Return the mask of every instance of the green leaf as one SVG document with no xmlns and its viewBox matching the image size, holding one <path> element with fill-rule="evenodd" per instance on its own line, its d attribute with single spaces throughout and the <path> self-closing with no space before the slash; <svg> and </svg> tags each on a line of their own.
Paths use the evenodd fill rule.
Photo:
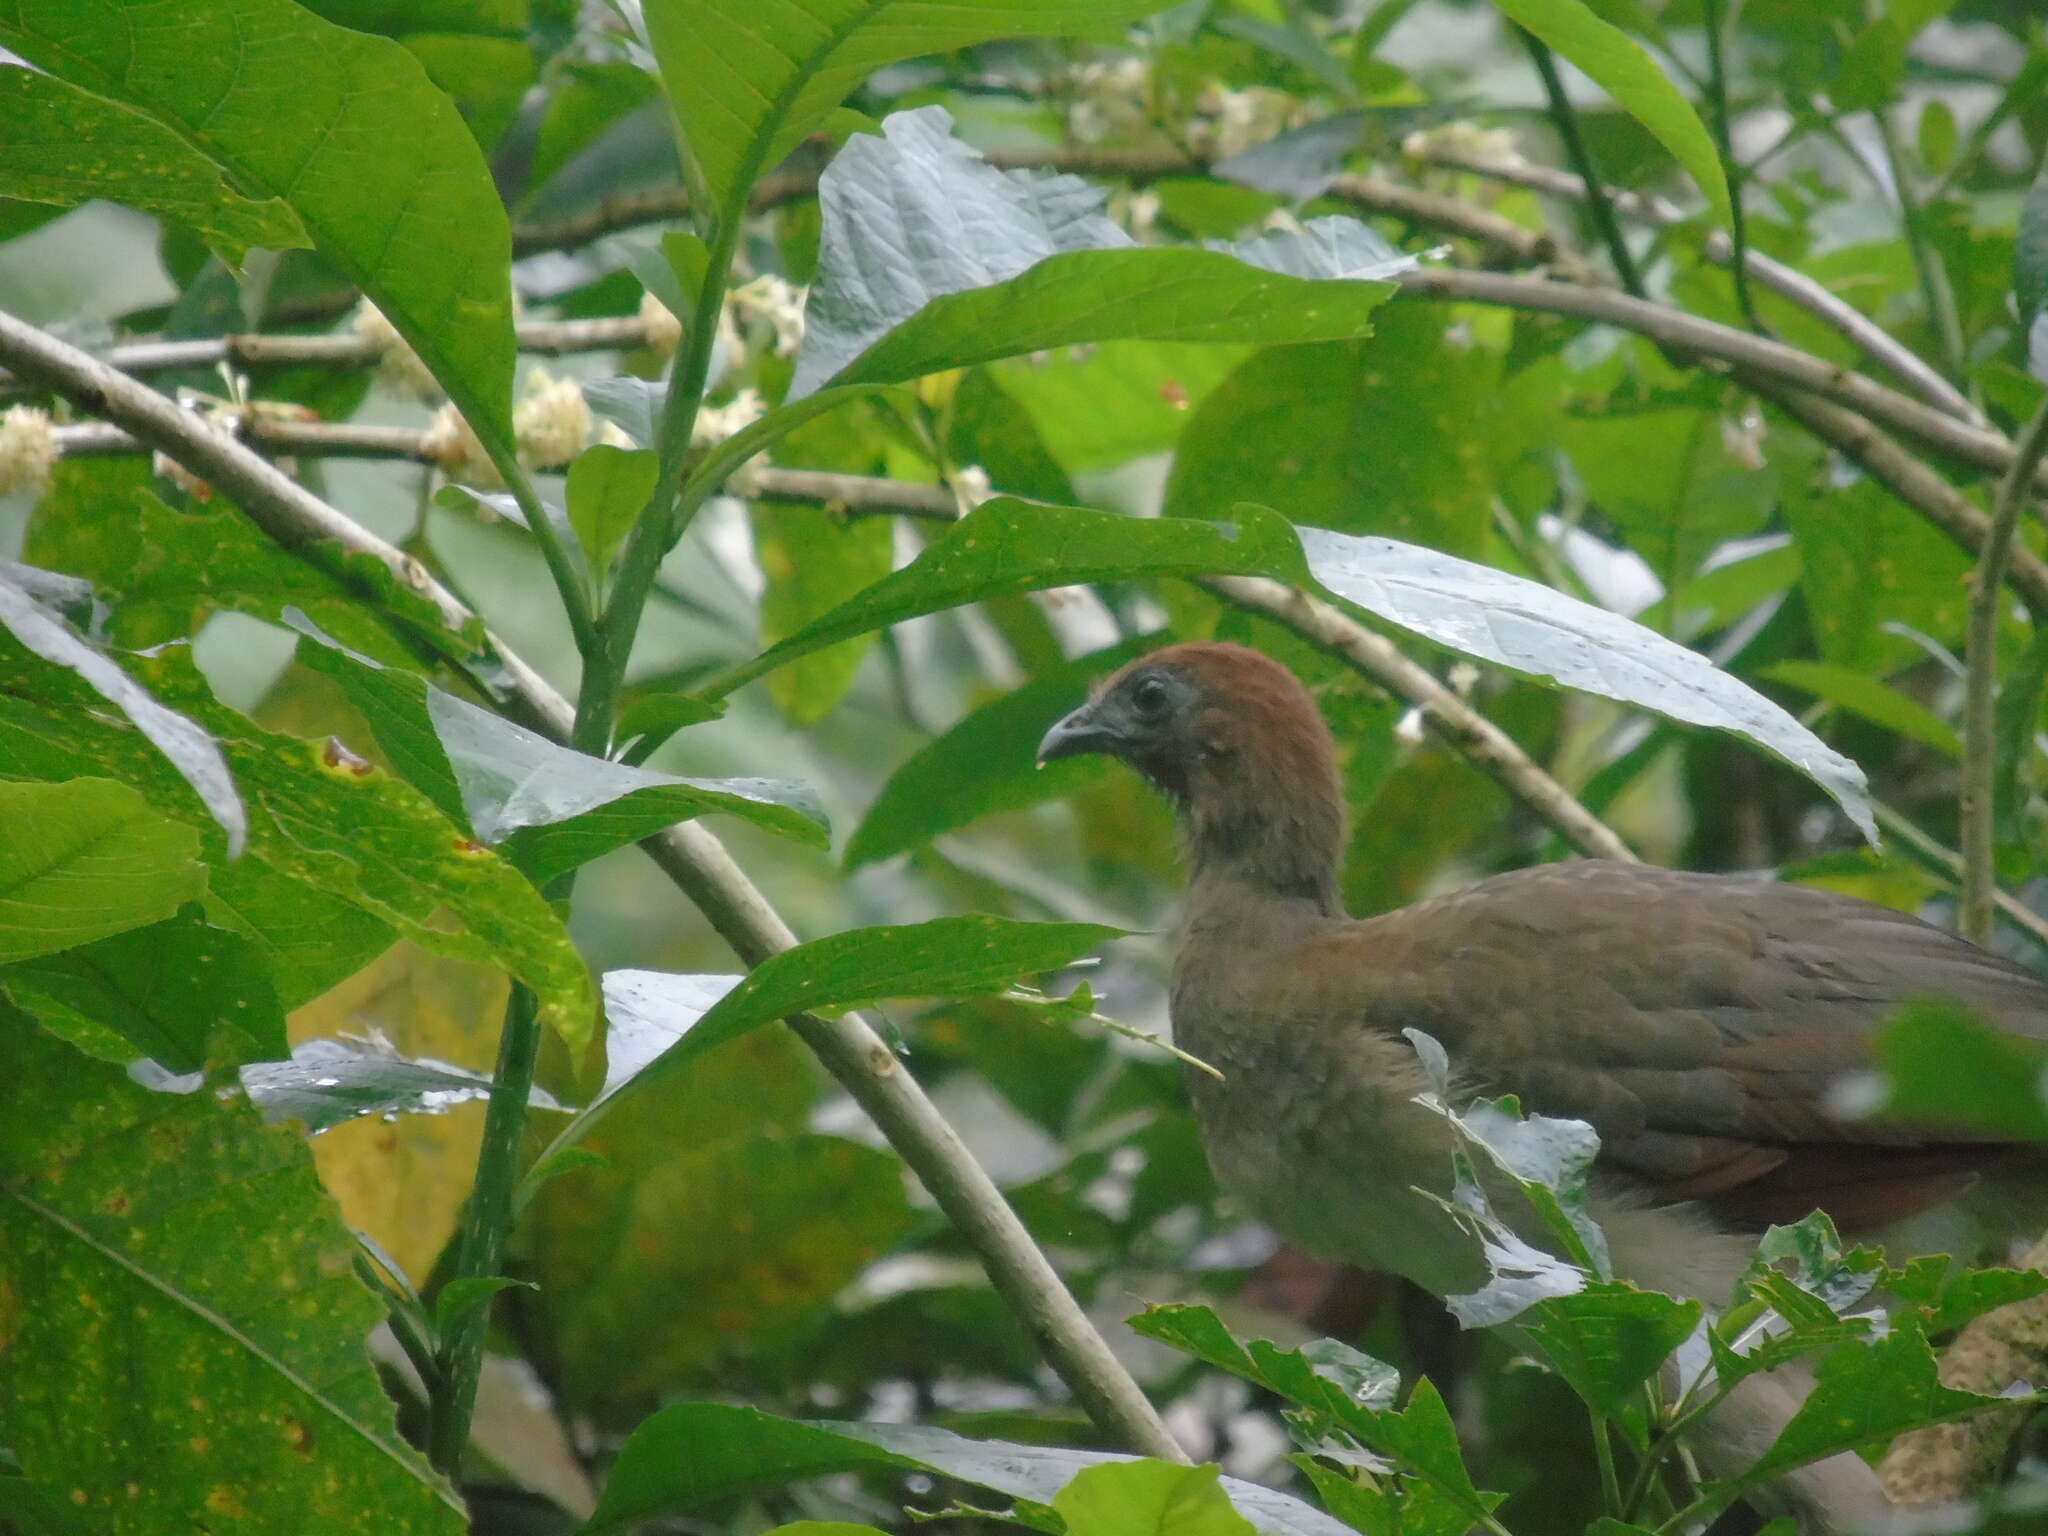
<svg viewBox="0 0 2048 1536">
<path fill-rule="evenodd" d="M 2048 303 L 2048 163 L 2044 163 L 2030 187 L 2023 203 L 2014 249 L 2013 289 L 2022 335 L 2028 331 Z"/>
<path fill-rule="evenodd" d="M 787 780 L 686 778 L 582 754 L 432 687 L 418 677 L 349 653 L 303 623 L 299 660 L 336 681 L 367 720 L 397 771 L 485 843 L 496 845 L 538 885 L 615 848 L 696 816 L 721 812 L 740 816 L 770 831 L 821 847 L 827 841 L 823 814 L 809 786 Z"/>
<path fill-rule="evenodd" d="M 0 0 L 0 43 L 57 77 L 144 114 L 217 163 L 247 192 L 287 202 L 325 256 L 371 297 L 426 363 L 482 439 L 512 451 L 511 389 L 516 347 L 510 307 L 508 222 L 479 148 L 449 99 L 430 84 L 416 57 L 394 42 L 329 23 L 288 0 L 219 0 L 203 6 L 162 6 L 147 0 L 112 0 L 84 9 Z"/>
<path fill-rule="evenodd" d="M 275 624 L 296 608 L 349 646 L 390 663 L 417 665 L 417 651 L 392 634 L 420 642 L 429 654 L 465 659 L 484 643 L 480 621 L 458 634 L 447 629 L 439 608 L 400 580 L 381 560 L 323 545 L 321 563 L 281 548 L 232 506 L 220 500 L 189 510 L 174 510 L 157 495 L 147 458 L 62 461 L 32 517 L 24 555 L 33 563 L 90 580 L 111 609 L 106 632 L 119 646 L 139 650 L 195 635 L 211 612 L 230 609 Z"/>
<path fill-rule="evenodd" d="M 487 1304 L 501 1291 L 510 1288 L 539 1289 L 531 1281 L 505 1276 L 467 1276 L 452 1280 L 443 1285 L 435 1298 L 435 1327 L 444 1338 L 453 1326 L 469 1313 Z"/>
<path fill-rule="evenodd" d="M 239 854 L 248 831 L 247 815 L 219 746 L 196 722 L 162 705 L 109 658 L 82 639 L 58 616 L 0 570 L 0 625 L 20 649 L 50 666 L 42 668 L 14 657 L 19 690 L 27 697 L 46 692 L 67 673 L 99 699 L 112 704 L 185 780 L 226 835 L 228 857 Z M 0 657 L 13 648 L 0 643 Z M 72 777 L 76 774 L 47 774 L 43 777 Z"/>
<path fill-rule="evenodd" d="M 1102 772 L 1100 760 L 1082 757 L 1037 765 L 1034 751 L 1048 728 L 1068 710 L 1089 681 L 1106 674 L 1157 642 L 1157 636 L 1143 636 L 1060 665 L 974 712 L 921 749 L 890 776 L 847 843 L 843 864 L 850 870 L 894 856 L 987 815 L 1063 798 Z"/>
<path fill-rule="evenodd" d="M 1961 757 L 1961 744 L 1954 728 L 1928 708 L 1869 674 L 1826 663 L 1795 658 L 1777 662 L 1763 669 L 1759 675 L 1772 681 L 1789 684 L 1827 702 L 1841 706 L 1901 736 L 1920 743 L 1954 760 Z"/>
<path fill-rule="evenodd" d="M 198 907 L 187 906 L 165 921 L 106 937 L 84 946 L 0 969 L 0 988 L 26 1012 L 79 1047 L 122 1066 L 142 1055 L 175 1075 L 281 1055 L 286 1051 L 285 1020 L 265 959 L 245 937 L 202 921 Z M 192 830 L 163 821 L 180 832 L 196 844 Z"/>
<path fill-rule="evenodd" d="M 728 216 L 752 184 L 820 126 L 857 86 L 882 65 L 1011 36 L 1093 35 L 1159 8 L 1159 0 L 969 0 L 938 7 L 911 0 L 795 0 L 769 11 L 742 0 L 649 0 L 644 9 L 646 25 L 665 85 L 693 155 L 723 216 Z"/>
<path fill-rule="evenodd" d="M 1296 530 L 1316 581 L 1338 596 L 1432 641 L 1523 673 L 1648 709 L 1683 722 L 1732 731 L 1763 747 L 1822 786 L 1873 844 L 1877 840 L 1863 772 L 1785 711 L 1700 655 L 1606 609 L 1572 599 L 1549 587 L 1451 556 L 1378 538 L 1354 538 L 1313 528 Z"/>
<path fill-rule="evenodd" d="M 1925 651 L 1896 629 L 1903 626 L 1960 647 L 1967 611 L 1967 580 L 1973 557 L 1873 480 L 1838 488 L 1820 485 L 1784 497 L 1784 514 L 1801 556 L 1800 583 L 1822 660 L 1879 678 L 1925 658 Z"/>
<path fill-rule="evenodd" d="M 1612 1281 L 1594 1281 L 1575 1294 L 1542 1301 L 1520 1319 L 1520 1331 L 1584 1401 L 1607 1415 L 1619 1414 L 1696 1328 L 1703 1310 L 1698 1301 L 1681 1301 Z"/>
<path fill-rule="evenodd" d="M 628 450 L 599 443 L 583 451 L 569 466 L 566 485 L 567 514 L 593 573 L 603 574 L 653 492 L 660 465 L 656 454 L 646 450 Z"/>
<path fill-rule="evenodd" d="M 643 1421 L 619 1451 L 598 1508 L 579 1536 L 596 1536 L 660 1514 L 684 1510 L 748 1488 L 852 1469 L 887 1469 L 956 1478 L 1046 1509 L 1076 1474 L 1093 1467 L 1130 1464 L 1135 1458 L 1006 1441 L 978 1441 L 926 1426 L 791 1421 L 745 1407 L 687 1402 L 670 1405 Z M 1344 1526 L 1288 1495 L 1227 1477 L 1219 1485 L 1239 1512 L 1266 1536 L 1344 1536 Z"/>
<path fill-rule="evenodd" d="M 1163 507 L 1168 516 L 1226 516 L 1240 500 L 1270 504 L 1294 520 L 1356 534 L 1379 534 L 1462 554 L 1478 554 L 1498 493 L 1496 447 L 1514 434 L 1511 415 L 1502 409 L 1501 360 L 1485 348 L 1447 344 L 1443 316 L 1425 307 L 1395 305 L 1377 323 L 1373 340 L 1270 348 L 1255 355 L 1229 376 L 1193 414 L 1174 458 Z"/>
<path fill-rule="evenodd" d="M 50 75 L 26 69 L 0 69 L 0 121 L 8 125 L 0 138 L 0 195 L 68 207 L 103 197 L 192 228 L 237 268 L 251 246 L 278 250 L 311 244 L 291 207 L 274 198 L 257 201 L 243 196 L 224 179 L 219 168 L 160 123 Z"/>
<path fill-rule="evenodd" d="M 1075 343 L 1115 340 L 1284 343 L 1356 338 L 1370 333 L 1368 315 L 1394 291 L 1382 279 L 1415 264 L 1357 221 L 1321 218 L 1300 235 L 1275 235 L 1221 251 L 1139 247 L 1096 210 L 1104 194 L 1070 175 L 1027 181 L 1001 174 L 949 135 L 947 113 L 936 107 L 893 115 L 884 125 L 886 139 L 855 138 L 819 182 L 824 228 L 819 279 L 807 308 L 806 338 L 788 394 L 792 401 L 825 388 L 894 383 L 943 370 Z"/>
<path fill-rule="evenodd" d="M 892 528 L 887 518 L 867 518 L 845 524 L 821 514 L 818 509 L 757 504 L 750 509 L 756 562 L 767 583 L 759 606 L 763 640 L 771 643 L 793 633 L 888 574 L 893 562 Z M 802 658 L 770 680 L 770 694 L 793 725 L 810 725 L 825 716 L 845 694 L 872 642 L 872 636 L 859 636 Z"/>
<path fill-rule="evenodd" d="M 1641 47 L 1617 28 L 1602 20 L 1582 0 L 1495 0 L 1499 9 L 1580 69 L 1663 144 L 1702 190 L 1717 221 L 1726 227 L 1733 218 L 1725 173 L 1714 141 L 1689 103 Z"/>
<path fill-rule="evenodd" d="M 489 1098 L 492 1081 L 486 1076 L 437 1061 L 404 1057 L 379 1040 L 365 1045 L 345 1040 L 313 1039 L 291 1048 L 288 1059 L 259 1059 L 240 1067 L 243 1088 L 271 1124 L 296 1122 L 313 1136 L 367 1114 L 444 1113 L 459 1103 Z M 530 1089 L 530 1104 L 545 1111 L 563 1108 L 544 1089 Z"/>
<path fill-rule="evenodd" d="M 166 918 L 203 889 L 206 874 L 197 860 L 200 839 L 194 830 L 155 812 L 134 788 L 108 779 L 78 778 L 62 783 L 0 783 L 0 823 L 10 830 L 0 841 L 0 962 L 20 961 L 65 950 Z"/>
<path fill-rule="evenodd" d="M 1053 1509 L 1063 1518 L 1068 1536 L 1252 1536 L 1255 1527 L 1234 1509 L 1219 1485 L 1220 1469 L 1214 1464 L 1187 1466 L 1152 1459 L 1101 1465 L 1080 1471 L 1052 1500 Z"/>
<path fill-rule="evenodd" d="M 1986 1396 L 1945 1387 L 1938 1378 L 1936 1359 L 1916 1318 L 1903 1317 L 1878 1338 L 1851 1341 L 1826 1356 L 1819 1365 L 1814 1389 L 1760 1460 L 1740 1476 L 1739 1484 L 1750 1487 L 1792 1468 L 1841 1452 L 1882 1444 L 1905 1430 L 1971 1417 L 1984 1412 L 2041 1402 L 2042 1395 Z"/>
<path fill-rule="evenodd" d="M 0 1246 L 8 1255 L 8 1369 L 0 1375 L 0 1419 L 23 1462 L 95 1531 L 134 1536 L 190 1527 L 194 1519 L 247 1528 L 456 1535 L 465 1529 L 459 1503 L 404 1442 L 363 1342 L 383 1310 L 351 1272 L 355 1246 L 318 1184 L 302 1139 L 264 1128 L 248 1106 L 220 1103 L 212 1093 L 156 1094 L 35 1030 L 0 1029 L 0 1079 L 35 1113 L 0 1116 Z"/>
<path fill-rule="evenodd" d="M 703 693 L 715 699 L 799 656 L 860 633 L 980 599 L 1071 584 L 1148 575 L 1271 574 L 1301 579 L 1302 567 L 1291 529 L 1275 515 L 1256 508 L 1237 526 L 1171 519 L 1136 519 L 1084 508 L 1056 507 L 999 497 L 986 503 L 952 526 L 912 562 L 750 661 L 718 677 Z"/>
<path fill-rule="evenodd" d="M 1951 1003 L 1928 1001 L 1909 1004 L 1877 1032 L 1872 1051 L 1881 1080 L 1867 1103 L 1857 1106 L 1890 1121 L 1936 1126 L 1957 1134 L 1997 1141 L 2048 1141 L 2048 1044 L 1993 1028 L 1970 1010 Z"/>
</svg>

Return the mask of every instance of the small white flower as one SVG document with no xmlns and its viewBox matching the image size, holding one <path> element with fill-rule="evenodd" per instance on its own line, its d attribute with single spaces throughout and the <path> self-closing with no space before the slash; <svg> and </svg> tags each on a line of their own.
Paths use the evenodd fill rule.
<svg viewBox="0 0 2048 1536">
<path fill-rule="evenodd" d="M 1083 65 L 1073 73 L 1074 97 L 1068 112 L 1069 134 L 1080 143 L 1095 143 L 1142 134 L 1150 125 L 1150 64 L 1145 58 L 1133 56 Z"/>
<path fill-rule="evenodd" d="M 440 386 L 418 355 L 382 312 L 366 297 L 357 305 L 352 322 L 354 333 L 378 349 L 377 378 L 395 391 L 424 399 L 437 399 L 443 394 Z"/>
<path fill-rule="evenodd" d="M 950 483 L 961 517 L 991 498 L 993 494 L 991 478 L 983 467 L 977 464 L 962 467 L 952 474 Z"/>
<path fill-rule="evenodd" d="M 0 496 L 27 489 L 39 495 L 48 488 L 51 472 L 61 452 L 48 412 L 33 407 L 17 406 L 0 415 Z"/>
<path fill-rule="evenodd" d="M 806 290 L 775 274 L 764 274 L 732 290 L 726 299 L 737 321 L 745 323 L 766 319 L 774 331 L 774 350 L 778 356 L 793 357 L 800 348 L 804 335 L 804 306 Z"/>
<path fill-rule="evenodd" d="M 679 346 L 682 334 L 681 321 L 650 291 L 643 294 L 638 315 L 645 329 L 647 346 L 665 356 L 672 356 Z"/>
<path fill-rule="evenodd" d="M 588 444 L 592 429 L 592 414 L 578 383 L 572 379 L 556 379 L 545 370 L 535 366 L 526 377 L 523 396 L 514 410 L 514 428 L 522 461 L 535 468 L 548 469 L 564 466 Z"/>
<path fill-rule="evenodd" d="M 1764 450 L 1765 423 L 1760 411 L 1753 403 L 1734 418 L 1722 417 L 1721 432 L 1724 451 L 1732 461 L 1745 470 L 1759 470 L 1767 466 Z"/>
<path fill-rule="evenodd" d="M 504 483 L 470 426 L 453 405 L 446 405 L 436 412 L 422 438 L 422 452 L 440 467 L 448 477 L 486 488 L 502 488 Z"/>
<path fill-rule="evenodd" d="M 1468 120 L 1455 120 L 1407 135 L 1402 144 L 1403 152 L 1411 158 L 1427 160 L 1442 159 L 1461 163 L 1510 167 L 1523 163 L 1513 130 L 1508 128 L 1487 129 Z"/>
<path fill-rule="evenodd" d="M 765 404 L 759 392 L 752 388 L 744 388 L 724 405 L 700 407 L 692 429 L 692 445 L 698 447 L 709 447 L 725 441 L 760 418 L 765 413 Z"/>
</svg>

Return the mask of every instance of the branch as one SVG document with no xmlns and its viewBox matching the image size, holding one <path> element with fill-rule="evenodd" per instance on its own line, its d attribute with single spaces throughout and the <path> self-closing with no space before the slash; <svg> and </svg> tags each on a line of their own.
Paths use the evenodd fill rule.
<svg viewBox="0 0 2048 1536">
<path fill-rule="evenodd" d="M 1974 502 L 1927 465 L 1858 415 L 1740 368 L 1735 373 L 1740 382 L 1802 424 L 1931 521 L 1965 550 L 1975 554 L 1984 548 L 1992 521 Z M 2022 542 L 2011 546 L 2006 578 L 2039 621 L 2048 622 L 2048 564 Z"/>
<path fill-rule="evenodd" d="M 1468 301 L 1575 316 L 1628 329 L 1667 346 L 1723 362 L 1837 402 L 1909 436 L 1957 462 L 1982 471 L 2003 474 L 2012 462 L 2013 446 L 2000 432 L 1946 415 L 1832 363 L 1781 343 L 1681 311 L 1619 293 L 1537 278 L 1430 267 L 1401 273 L 1393 279 L 1405 294 L 1442 301 Z"/>
<path fill-rule="evenodd" d="M 1186 1460 L 1140 1389 L 1081 1310 L 995 1185 L 863 1015 L 851 1013 L 836 1021 L 792 1020 L 800 1035 L 877 1125 L 973 1245 L 992 1282 L 1034 1334 L 1053 1368 L 1104 1430 L 1145 1455 Z M 452 629 L 467 626 L 474 617 L 418 563 L 342 515 L 244 446 L 216 433 L 148 387 L 0 311 L 0 362 L 92 413 L 104 415 L 222 489 L 271 538 L 336 575 L 374 601 L 334 554 L 366 555 L 387 566 L 434 604 Z M 647 840 L 661 867 L 748 963 L 793 946 L 794 936 L 710 831 L 689 822 Z M 569 736 L 574 714 L 568 702 L 511 650 L 492 637 L 514 707 L 524 722 L 561 742 Z"/>
<path fill-rule="evenodd" d="M 1997 627 L 2004 596 L 2004 577 L 2020 516 L 2027 503 L 2035 471 L 2048 447 L 2048 401 L 2044 401 L 2022 432 L 2011 469 L 1999 485 L 1971 591 L 1967 635 L 1964 752 L 1960 800 L 1962 875 L 1959 928 L 1964 936 L 1980 944 L 1988 942 L 1992 925 L 1992 898 L 1995 887 L 1994 806 Z"/>
<path fill-rule="evenodd" d="M 1829 325 L 1937 410 L 1978 426 L 1986 423 L 1978 409 L 1929 364 L 1869 318 L 1809 276 L 1751 247 L 1744 250 L 1744 264 L 1751 279 Z M 1571 173 L 1516 157 L 1512 159 L 1479 158 L 1430 145 L 1421 152 L 1425 161 L 1484 176 L 1558 198 L 1582 202 L 1587 198 L 1586 182 Z M 1661 198 L 1610 188 L 1607 193 L 1614 207 L 1626 215 L 1660 227 L 1682 222 L 1684 212 Z M 1719 265 L 1732 265 L 1735 245 L 1726 232 L 1712 231 L 1705 240 L 1705 254 Z"/>
<path fill-rule="evenodd" d="M 99 355 L 110 366 L 132 375 L 228 364 L 242 369 L 306 365 L 340 368 L 374 367 L 383 355 L 383 347 L 373 339 L 353 334 L 315 335 L 276 335 L 248 333 L 221 337 L 137 342 L 112 347 Z M 522 322 L 517 329 L 519 351 L 549 356 L 647 345 L 646 327 L 637 315 L 576 320 Z M 22 383 L 12 374 L 0 372 L 0 391 L 19 391 Z"/>
</svg>

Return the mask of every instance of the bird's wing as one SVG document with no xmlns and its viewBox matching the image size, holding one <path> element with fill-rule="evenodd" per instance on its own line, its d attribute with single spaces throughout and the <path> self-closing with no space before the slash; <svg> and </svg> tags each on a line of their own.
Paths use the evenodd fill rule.
<svg viewBox="0 0 2048 1536">
<path fill-rule="evenodd" d="M 1821 1205 L 1846 1228 L 1871 1227 L 1947 1200 L 2003 1150 L 1930 1128 L 1847 1122 L 1829 1110 L 1828 1088 L 1868 1062 L 1869 1034 L 1902 1002 L 1927 996 L 1957 1000 L 2011 1031 L 2048 1038 L 2048 984 L 2024 969 L 1906 915 L 1822 890 L 1583 861 L 1525 871 L 1367 922 L 1336 925 L 1315 936 L 1291 964 L 1287 986 L 1306 1013 L 1390 1032 L 1413 1026 L 1437 1037 L 1472 1087 L 1517 1094 L 1531 1110 L 1586 1119 L 1602 1133 L 1603 1161 L 1640 1179 L 1659 1200 L 1702 1199 L 1743 1221 L 1792 1220 Z"/>
</svg>

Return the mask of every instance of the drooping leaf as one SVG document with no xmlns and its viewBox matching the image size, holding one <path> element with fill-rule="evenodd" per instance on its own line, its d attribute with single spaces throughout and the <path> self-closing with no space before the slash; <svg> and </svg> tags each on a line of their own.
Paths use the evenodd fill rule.
<svg viewBox="0 0 2048 1536">
<path fill-rule="evenodd" d="M 21 68 L 0 68 L 0 120 L 8 125 L 0 140 L 0 195 L 69 208 L 100 197 L 194 228 L 237 267 L 250 247 L 282 249 L 310 244 L 295 214 L 282 200 L 245 198 L 226 181 L 219 168 L 158 122 L 48 74 Z"/>
<path fill-rule="evenodd" d="M 248 829 L 246 812 L 218 744 L 194 721 L 165 707 L 114 662 L 75 633 L 60 616 L 33 598 L 5 574 L 0 573 L 0 624 L 20 649 L 9 660 L 19 669 L 9 687 L 26 700 L 40 701 L 38 696 L 62 685 L 62 677 L 47 674 L 59 669 L 121 712 L 187 783 L 225 834 L 229 858 L 240 853 Z M 36 657 L 45 668 L 26 659 Z"/>
<path fill-rule="evenodd" d="M 317 1038 L 299 1043 L 286 1059 L 253 1061 L 240 1067 L 243 1088 L 271 1124 L 298 1122 L 312 1136 L 364 1115 L 441 1114 L 460 1104 L 489 1098 L 491 1078 L 440 1061 L 404 1057 L 388 1046 Z M 562 1108 L 545 1090 L 536 1086 L 530 1090 L 530 1101 L 536 1108 L 554 1110 Z"/>
<path fill-rule="evenodd" d="M 302 1139 L 263 1127 L 252 1109 L 205 1093 L 154 1093 L 34 1029 L 0 1029 L 0 1074 L 36 1113 L 0 1116 L 0 1244 L 8 1254 L 8 1369 L 0 1375 L 0 1418 L 23 1465 L 98 1531 L 133 1536 L 189 1526 L 194 1518 L 255 1529 L 461 1533 L 461 1506 L 401 1437 L 364 1343 L 382 1308 L 350 1271 L 355 1246 L 319 1189 Z"/>
<path fill-rule="evenodd" d="M 75 778 L 62 783 L 0 783 L 0 825 L 9 829 L 0 842 L 0 962 L 21 961 L 65 950 L 164 919 L 202 891 L 206 874 L 197 860 L 200 839 L 191 828 L 157 814 L 132 787 L 106 778 Z"/>
<path fill-rule="evenodd" d="M 285 1021 L 267 965 L 256 948 L 240 935 L 204 922 L 197 907 L 188 905 L 169 918 L 38 959 L 0 968 L 0 989 L 40 1022 L 84 1050 L 121 1065 L 143 1056 L 174 1076 L 281 1054 L 285 1047 Z M 164 821 L 196 844 L 192 830 Z"/>
<path fill-rule="evenodd" d="M 857 138 L 838 156 L 819 183 L 825 222 L 820 272 L 807 312 L 806 336 L 788 398 L 832 387 L 894 383 L 937 371 L 1065 345 L 1112 340 L 1283 343 L 1356 338 L 1369 334 L 1369 314 L 1393 292 L 1384 279 L 1415 264 L 1356 221 L 1322 219 L 1304 235 L 1267 236 L 1240 248 L 1205 250 L 1138 247 L 1096 210 L 1102 193 L 1071 176 L 1034 179 L 998 172 L 950 136 L 948 114 L 935 107 L 891 116 L 883 139 Z"/>
<path fill-rule="evenodd" d="M 894 856 L 984 816 L 1063 798 L 1101 771 L 1099 760 L 1072 757 L 1040 766 L 1035 763 L 1035 749 L 1049 727 L 1070 708 L 1090 680 L 1101 677 L 1156 642 L 1156 637 L 1142 637 L 1082 657 L 1049 671 L 974 712 L 914 754 L 891 775 L 848 840 L 843 863 L 850 870 Z"/>
<path fill-rule="evenodd" d="M 1085 1468 L 1132 1462 L 1135 1458 L 1004 1441 L 978 1441 L 928 1426 L 808 1422 L 779 1419 L 754 1409 L 713 1403 L 676 1403 L 645 1420 L 621 1449 L 598 1508 L 579 1536 L 598 1536 L 661 1513 L 683 1510 L 740 1489 L 852 1469 L 880 1468 L 957 1478 L 1048 1510 L 1059 1491 Z M 1346 1527 L 1290 1496 L 1230 1477 L 1219 1482 L 1235 1509 L 1267 1536 L 1340 1536 Z"/>
<path fill-rule="evenodd" d="M 1691 105 L 1638 44 L 1580 0 L 1495 0 L 1498 8 L 1584 72 L 1668 149 L 1702 190 L 1718 223 L 1729 224 L 1732 214 L 1727 181 L 1715 143 Z"/>
<path fill-rule="evenodd" d="M 1693 651 L 1671 642 L 1619 615 L 1563 595 L 1552 588 L 1464 560 L 1378 538 L 1356 538 L 1313 528 L 1300 528 L 1301 543 L 1317 582 L 1348 601 L 1445 646 L 1516 671 L 1642 707 L 1687 723 L 1729 730 L 1754 742 L 1819 783 L 1873 843 L 1876 835 L 1863 772 L 1785 711 Z"/>
<path fill-rule="evenodd" d="M 863 79 L 885 64 L 1010 36 L 1053 36 L 1098 31 L 1159 8 L 1157 0 L 977 0 L 937 7 L 906 0 L 795 0 L 772 11 L 737 0 L 651 0 L 643 9 L 657 61 L 689 146 L 720 210 L 732 210 L 751 184 L 826 120 Z M 704 60 L 719 60 L 719 67 L 706 70 Z"/>
<path fill-rule="evenodd" d="M 448 97 L 431 85 L 414 55 L 397 43 L 328 22 L 289 0 L 225 0 L 197 8 L 123 0 L 81 9 L 7 0 L 0 4 L 0 44 L 74 85 L 146 115 L 217 164 L 254 196 L 286 202 L 323 254 L 374 301 L 423 359 L 481 437 L 510 449 L 514 340 L 508 275 L 509 225 L 480 150 Z"/>
<path fill-rule="evenodd" d="M 720 812 L 739 815 L 769 830 L 820 846 L 826 839 L 823 813 L 809 787 L 793 781 L 762 779 L 692 779 L 582 754 L 433 687 L 414 674 L 388 669 L 339 648 L 310 626 L 301 625 L 300 660 L 336 681 L 367 720 L 397 770 L 487 844 L 497 845 L 538 884 L 627 843 L 696 816 Z"/>
</svg>

